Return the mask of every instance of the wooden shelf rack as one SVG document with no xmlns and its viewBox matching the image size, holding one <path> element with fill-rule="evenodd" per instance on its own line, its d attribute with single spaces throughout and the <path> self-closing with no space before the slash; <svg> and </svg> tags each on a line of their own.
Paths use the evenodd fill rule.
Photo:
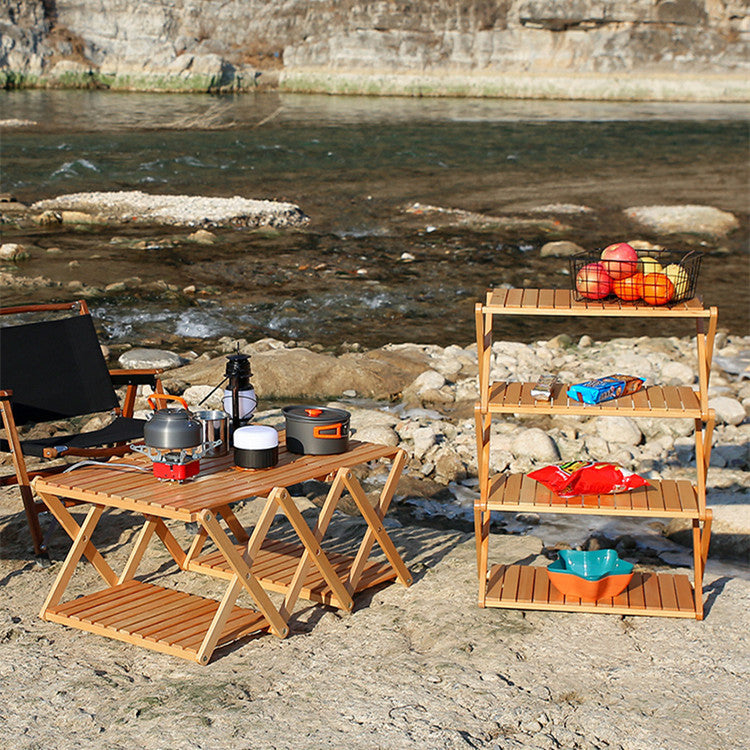
<svg viewBox="0 0 750 750">
<path fill-rule="evenodd" d="M 483 304 L 478 302 L 475 312 L 479 365 L 479 400 L 475 408 L 480 486 L 480 497 L 474 508 L 480 606 L 703 618 L 702 578 L 709 545 L 712 513 L 706 506 L 706 484 L 715 414 L 708 407 L 708 387 L 718 314 L 715 307 L 706 309 L 698 299 L 658 307 L 618 301 L 576 301 L 571 290 L 529 289 L 490 289 Z M 495 315 L 533 315 L 579 317 L 634 317 L 695 319 L 696 325 L 698 391 L 688 386 L 653 385 L 631 395 L 596 405 L 586 405 L 567 397 L 568 384 L 556 384 L 549 402 L 536 400 L 531 396 L 532 383 L 490 381 L 493 323 Z M 562 498 L 524 474 L 489 475 L 490 428 L 493 417 L 501 414 L 536 415 L 617 416 L 693 419 L 695 423 L 696 485 L 687 480 L 653 481 L 651 486 L 630 492 Z M 544 566 L 494 565 L 489 564 L 489 532 L 491 511 L 578 514 L 690 519 L 693 531 L 693 584 L 686 574 L 636 572 L 628 588 L 616 598 L 589 602 L 564 596 L 550 583 Z"/>
</svg>

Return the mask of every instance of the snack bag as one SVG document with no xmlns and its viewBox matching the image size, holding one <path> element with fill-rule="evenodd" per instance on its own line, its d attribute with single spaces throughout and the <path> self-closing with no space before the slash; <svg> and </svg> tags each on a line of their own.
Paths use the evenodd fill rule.
<svg viewBox="0 0 750 750">
<path fill-rule="evenodd" d="M 594 404 L 613 399 L 636 392 L 643 387 L 645 380 L 639 377 L 620 374 L 616 374 L 572 385 L 567 390 L 567 396 L 577 401 L 589 404 Z"/>
<path fill-rule="evenodd" d="M 538 481 L 561 497 L 570 497 L 579 495 L 610 494 L 616 492 L 625 492 L 650 484 L 646 479 L 616 464 L 601 462 L 574 461 L 544 467 L 528 474 L 530 478 Z"/>
</svg>

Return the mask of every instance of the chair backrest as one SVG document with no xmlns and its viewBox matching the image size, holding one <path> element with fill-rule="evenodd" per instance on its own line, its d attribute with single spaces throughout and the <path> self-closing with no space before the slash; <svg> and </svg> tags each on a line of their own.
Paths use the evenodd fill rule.
<svg viewBox="0 0 750 750">
<path fill-rule="evenodd" d="M 85 314 L 72 317 L 0 328 L 0 389 L 13 391 L 11 402 L 16 423 L 23 424 L 71 417 L 114 409 L 119 405 L 91 317 Z"/>
</svg>

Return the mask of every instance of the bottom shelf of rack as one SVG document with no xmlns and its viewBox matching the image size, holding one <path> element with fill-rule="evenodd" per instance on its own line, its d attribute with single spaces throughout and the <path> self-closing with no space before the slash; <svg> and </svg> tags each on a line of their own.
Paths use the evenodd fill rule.
<svg viewBox="0 0 750 750">
<path fill-rule="evenodd" d="M 551 584 L 545 566 L 497 565 L 490 570 L 484 606 L 525 609 L 678 617 L 702 618 L 702 609 L 697 612 L 693 587 L 686 574 L 645 572 L 635 573 L 627 589 L 617 596 L 593 602 L 563 595 Z"/>
</svg>

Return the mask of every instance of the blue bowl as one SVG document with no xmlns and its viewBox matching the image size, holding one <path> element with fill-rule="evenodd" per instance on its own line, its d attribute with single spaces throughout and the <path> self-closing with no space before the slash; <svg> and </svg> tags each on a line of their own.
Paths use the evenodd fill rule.
<svg viewBox="0 0 750 750">
<path fill-rule="evenodd" d="M 607 576 L 633 573 L 633 564 L 620 559 L 616 551 L 611 549 L 601 550 L 584 551 L 576 550 L 560 550 L 558 559 L 550 564 L 549 569 L 558 572 L 571 574 L 589 581 L 597 581 Z"/>
</svg>

